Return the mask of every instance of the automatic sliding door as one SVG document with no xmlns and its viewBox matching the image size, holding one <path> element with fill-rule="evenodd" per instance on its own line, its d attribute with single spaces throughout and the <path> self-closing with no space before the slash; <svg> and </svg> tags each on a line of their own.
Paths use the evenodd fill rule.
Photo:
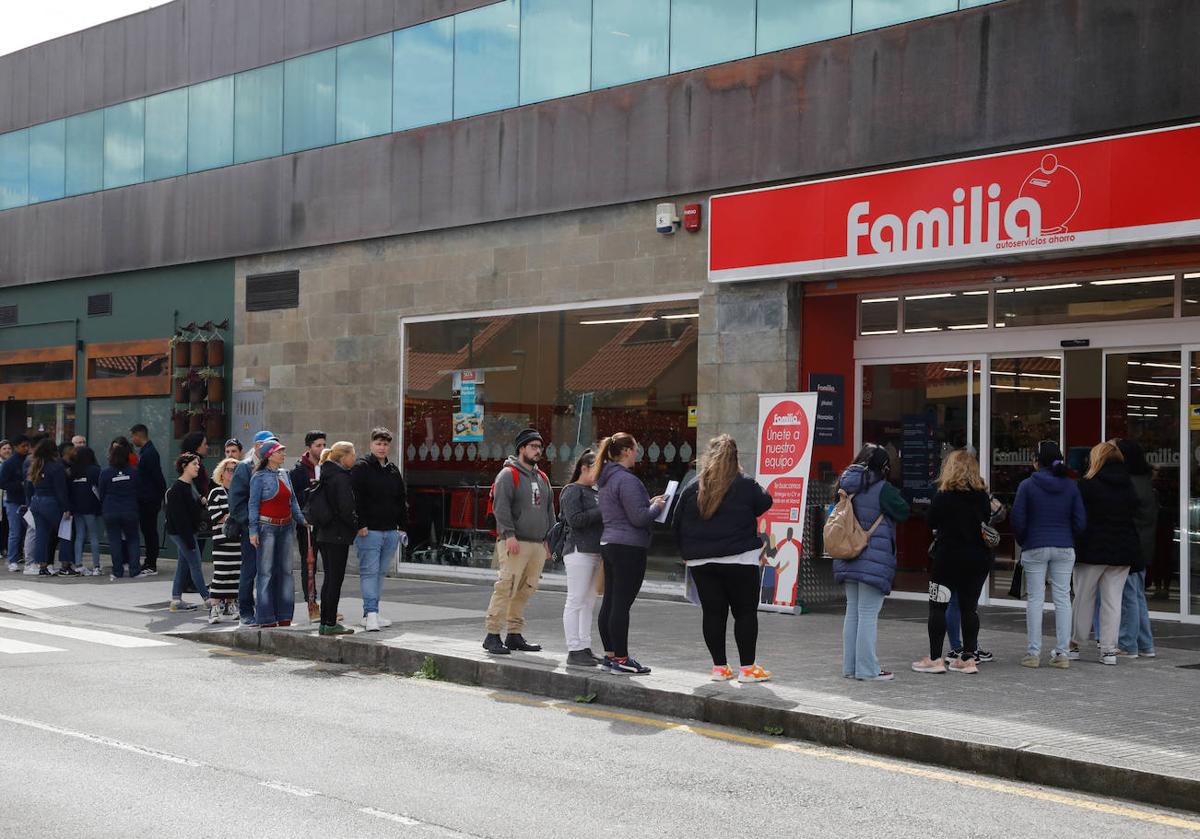
<svg viewBox="0 0 1200 839">
<path fill-rule="evenodd" d="M 1189 487 L 1187 502 L 1187 547 L 1185 554 L 1188 570 L 1190 608 L 1188 612 L 1193 617 L 1200 616 L 1200 350 L 1192 350 L 1187 354 L 1190 358 L 1188 365 L 1188 413 L 1186 438 L 1187 442 L 1184 464 L 1188 471 Z"/>
</svg>

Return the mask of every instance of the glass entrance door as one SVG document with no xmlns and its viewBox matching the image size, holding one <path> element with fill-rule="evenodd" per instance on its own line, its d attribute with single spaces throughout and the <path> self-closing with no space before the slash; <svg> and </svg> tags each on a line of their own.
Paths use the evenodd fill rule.
<svg viewBox="0 0 1200 839">
<path fill-rule="evenodd" d="M 1187 582 L 1189 607 L 1187 613 L 1193 617 L 1200 616 L 1200 347 L 1187 351 L 1188 369 L 1186 448 L 1184 461 L 1180 466 L 1187 470 L 1188 493 L 1186 499 L 1186 549 L 1184 555 L 1188 574 L 1180 580 Z"/>
</svg>

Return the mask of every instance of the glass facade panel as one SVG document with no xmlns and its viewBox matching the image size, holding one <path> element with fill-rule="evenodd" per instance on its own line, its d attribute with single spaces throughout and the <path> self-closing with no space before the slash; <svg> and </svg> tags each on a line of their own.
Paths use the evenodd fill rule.
<svg viewBox="0 0 1200 839">
<path fill-rule="evenodd" d="M 1173 317 L 1175 275 L 1161 276 L 1110 279 L 996 289 L 995 322 L 998 327 L 1016 327 Z"/>
<path fill-rule="evenodd" d="M 65 193 L 66 140 L 65 120 L 59 120 L 29 128 L 29 164 L 30 168 L 29 183 L 29 204 L 63 198 Z"/>
<path fill-rule="evenodd" d="M 756 13 L 754 0 L 671 0 L 670 51 L 670 72 L 673 73 L 753 55 L 755 50 Z"/>
<path fill-rule="evenodd" d="M 1000 2 L 1000 0 L 959 0 L 959 8 L 963 9 Z"/>
<path fill-rule="evenodd" d="M 760 54 L 850 34 L 851 29 L 851 0 L 758 0 L 757 38 L 756 51 Z"/>
<path fill-rule="evenodd" d="M 957 10 L 959 0 L 856 0 L 853 4 L 853 28 L 855 32 L 882 27 Z"/>
<path fill-rule="evenodd" d="M 66 118 L 66 195 L 74 195 L 93 192 L 103 189 L 104 150 L 104 113 L 99 110 Z"/>
<path fill-rule="evenodd" d="M 238 163 L 281 155 L 283 143 L 283 91 L 284 71 L 281 63 L 238 74 L 235 79 L 234 142 L 234 162 Z"/>
<path fill-rule="evenodd" d="M 1187 523 L 1188 543 L 1185 554 L 1189 569 L 1190 591 L 1190 612 L 1192 616 L 1200 615 L 1200 424 L 1189 419 L 1188 454 L 1185 465 L 1190 475 L 1190 489 L 1188 501 Z M 1189 406 L 1200 406 L 1200 351 L 1190 352 Z"/>
<path fill-rule="evenodd" d="M 393 98 L 392 131 L 401 131 L 415 127 L 449 121 L 453 118 L 454 18 L 448 17 L 394 32 L 393 45 Z"/>
<path fill-rule="evenodd" d="M 670 0 L 602 0 L 594 4 L 594 16 L 592 58 L 592 88 L 599 89 L 663 75 L 669 73 Z"/>
<path fill-rule="evenodd" d="M 1200 273 L 1184 274 L 1182 290 L 1182 316 L 1200 316 Z"/>
<path fill-rule="evenodd" d="M 104 109 L 104 188 L 108 189 L 143 182 L 144 173 L 145 101 L 140 99 L 113 106 Z"/>
<path fill-rule="evenodd" d="M 27 402 L 26 407 L 26 434 L 36 433 L 49 435 L 58 444 L 70 440 L 75 433 L 76 418 L 74 402 Z"/>
<path fill-rule="evenodd" d="M 392 48 L 393 38 L 390 33 L 336 48 L 337 72 L 337 143 L 387 133 L 392 130 L 392 83 L 393 71 Z"/>
<path fill-rule="evenodd" d="M 22 206 L 28 203 L 29 191 L 29 133 L 28 128 L 0 135 L 0 210 Z"/>
<path fill-rule="evenodd" d="M 499 3 L 455 15 L 454 117 L 459 118 L 514 107 L 518 104 L 520 22 L 520 0 L 505 0 Z"/>
<path fill-rule="evenodd" d="M 89 363 L 89 378 L 98 379 L 112 379 L 146 377 L 154 378 L 163 376 L 169 373 L 168 356 L 164 354 L 117 356 L 92 358 Z"/>
<path fill-rule="evenodd" d="M 965 292 L 941 292 L 904 296 L 904 332 L 909 333 L 986 329 L 988 325 L 988 291 L 969 291 Z"/>
<path fill-rule="evenodd" d="M 0 384 L 20 384 L 44 382 L 52 382 L 74 380 L 74 363 L 69 360 L 44 362 L 28 362 L 0 365 Z"/>
<path fill-rule="evenodd" d="M 230 76 L 195 85 L 189 88 L 188 172 L 195 172 L 230 165 L 233 161 L 233 143 L 234 79 Z"/>
<path fill-rule="evenodd" d="M 866 336 L 896 334 L 898 327 L 899 297 L 883 296 L 862 298 L 859 306 L 860 318 L 860 334 Z"/>
<path fill-rule="evenodd" d="M 336 53 L 333 49 L 289 60 L 284 63 L 284 154 L 334 144 L 336 132 Z"/>
<path fill-rule="evenodd" d="M 681 480 L 692 471 L 697 448 L 696 429 L 688 427 L 688 409 L 696 401 L 698 324 L 695 301 L 686 301 L 417 323 L 406 326 L 404 424 L 399 444 L 410 495 L 413 543 L 406 557 L 415 562 L 489 567 L 496 539 L 485 519 L 488 491 L 521 428 L 537 427 L 547 444 L 541 465 L 557 493 L 570 481 L 575 460 L 598 439 L 622 430 L 634 434 L 642 448 L 636 471 L 653 496 L 663 491 L 668 480 Z M 678 554 L 666 524 L 655 528 L 649 563 L 652 577 L 679 579 Z M 463 374 L 474 377 L 464 390 Z"/>
<path fill-rule="evenodd" d="M 145 179 L 149 181 L 182 175 L 187 173 L 188 111 L 188 89 L 181 89 L 146 98 L 145 110 Z"/>
<path fill-rule="evenodd" d="M 590 87 L 591 59 L 592 0 L 521 0 L 521 47 L 520 100 L 522 104 L 562 97 L 587 91 Z"/>
</svg>

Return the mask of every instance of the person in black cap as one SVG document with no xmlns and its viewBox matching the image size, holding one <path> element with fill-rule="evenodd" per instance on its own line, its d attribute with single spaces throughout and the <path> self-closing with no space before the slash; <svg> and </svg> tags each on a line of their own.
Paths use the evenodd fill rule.
<svg viewBox="0 0 1200 839">
<path fill-rule="evenodd" d="M 482 646 L 491 654 L 507 654 L 513 651 L 540 651 L 541 647 L 525 640 L 522 634 L 525 606 L 537 587 L 545 562 L 550 554 L 545 540 L 556 519 L 550 480 L 537 466 L 543 452 L 543 440 L 537 429 L 527 428 L 518 434 L 515 441 L 516 456 L 508 458 L 494 481 L 491 492 L 497 533 L 496 553 L 498 577 L 486 616 L 486 636 Z M 502 628 L 506 629 L 507 636 L 502 642 L 500 634 Z"/>
</svg>

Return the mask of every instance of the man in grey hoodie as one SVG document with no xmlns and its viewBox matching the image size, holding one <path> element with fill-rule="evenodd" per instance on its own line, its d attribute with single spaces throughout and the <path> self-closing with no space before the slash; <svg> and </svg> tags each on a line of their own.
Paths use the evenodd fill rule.
<svg viewBox="0 0 1200 839">
<path fill-rule="evenodd" d="M 515 441 L 516 456 L 508 458 L 492 484 L 492 503 L 498 537 L 496 547 L 498 577 L 486 616 L 486 635 L 483 648 L 493 654 L 509 654 L 512 650 L 540 652 L 541 646 L 527 642 L 522 635 L 525 606 L 537 587 L 544 564 L 549 554 L 546 537 L 555 520 L 552 489 L 548 478 L 537 466 L 543 451 L 543 439 L 535 429 L 528 428 L 519 433 Z M 506 628 L 507 636 L 502 642 L 500 634 L 502 627 Z"/>
</svg>

